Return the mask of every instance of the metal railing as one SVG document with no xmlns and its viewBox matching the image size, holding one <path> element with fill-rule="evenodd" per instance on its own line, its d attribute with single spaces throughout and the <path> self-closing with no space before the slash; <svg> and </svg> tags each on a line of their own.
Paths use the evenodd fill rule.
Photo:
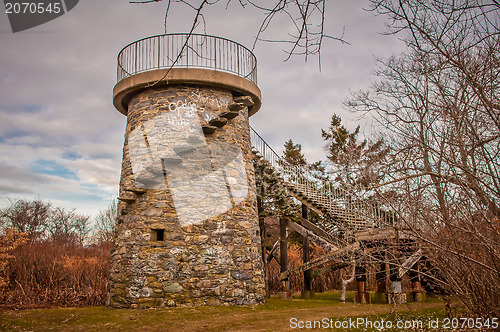
<svg viewBox="0 0 500 332">
<path fill-rule="evenodd" d="M 257 84 L 257 61 L 255 56 L 248 48 L 228 39 L 207 35 L 183 33 L 185 34 L 167 34 L 154 36 L 141 39 L 126 46 L 119 52 L 117 59 L 118 66 L 117 77 L 118 82 L 127 77 L 143 72 L 160 69 L 177 68 L 204 68 L 231 73 Z"/>
<path fill-rule="evenodd" d="M 299 190 L 307 197 L 320 204 L 329 211 L 330 216 L 341 216 L 347 224 L 339 225 L 341 228 L 354 229 L 366 228 L 386 226 L 393 223 L 396 215 L 392 212 L 387 212 L 344 188 L 336 187 L 330 182 L 319 179 L 307 168 L 295 166 L 289 164 L 281 158 L 276 153 L 251 126 L 251 139 L 252 145 L 261 155 L 280 175 L 285 183 L 287 183 Z"/>
</svg>

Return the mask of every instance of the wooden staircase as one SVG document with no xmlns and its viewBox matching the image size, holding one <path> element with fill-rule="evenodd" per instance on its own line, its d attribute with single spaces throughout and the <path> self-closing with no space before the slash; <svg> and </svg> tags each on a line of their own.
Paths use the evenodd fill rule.
<svg viewBox="0 0 500 332">
<path fill-rule="evenodd" d="M 389 220 L 394 220 L 395 215 L 384 211 L 359 197 L 354 193 L 317 178 L 311 171 L 304 167 L 300 167 L 289 164 L 277 155 L 274 151 L 252 127 L 251 136 L 254 155 L 267 161 L 278 173 L 288 193 L 312 210 L 323 216 L 323 220 L 316 224 L 333 237 L 344 237 L 360 231 L 391 226 Z"/>
<path fill-rule="evenodd" d="M 374 225 L 365 219 L 361 218 L 354 211 L 342 207 L 335 201 L 312 186 L 304 184 L 289 182 L 285 183 L 285 184 L 290 194 L 310 208 L 324 217 L 329 221 L 321 225 L 325 228 L 329 228 L 330 233 L 335 230 L 335 225 L 338 229 L 347 228 L 354 231 L 361 230 L 374 227 Z"/>
<path fill-rule="evenodd" d="M 331 271 L 349 265 L 356 254 L 364 250 L 364 243 L 382 240 L 393 240 L 409 237 L 394 227 L 395 214 L 383 210 L 376 206 L 372 205 L 354 193 L 319 179 L 306 168 L 291 165 L 278 156 L 254 129 L 250 127 L 254 158 L 265 160 L 278 174 L 283 184 L 290 196 L 295 198 L 312 210 L 323 216 L 322 220 L 312 224 L 307 220 L 303 220 L 301 225 L 291 222 L 287 222 L 287 228 L 295 231 L 308 238 L 329 251 L 329 253 L 325 255 L 282 273 L 279 279 L 284 280 L 294 274 L 320 266 L 326 266 L 318 271 Z"/>
</svg>

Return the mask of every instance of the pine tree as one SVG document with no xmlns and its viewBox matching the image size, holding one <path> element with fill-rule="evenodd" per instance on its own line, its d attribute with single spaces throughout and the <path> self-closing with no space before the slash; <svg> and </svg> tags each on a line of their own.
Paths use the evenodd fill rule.
<svg viewBox="0 0 500 332">
<path fill-rule="evenodd" d="M 330 162 L 336 176 L 335 180 L 339 182 L 344 186 L 350 188 L 366 188 L 378 184 L 384 177 L 384 168 L 390 150 L 387 146 L 382 138 L 373 142 L 366 139 L 359 140 L 360 127 L 358 125 L 355 130 L 351 132 L 342 124 L 342 120 L 340 116 L 334 114 L 327 130 L 321 129 L 322 137 L 327 143 L 325 148 L 327 152 L 327 157 Z"/>
<path fill-rule="evenodd" d="M 301 144 L 294 144 L 292 139 L 289 139 L 284 145 L 283 159 L 288 163 L 291 165 L 303 167 L 307 165 L 307 162 L 305 157 L 303 153 L 302 152 L 302 148 Z"/>
</svg>

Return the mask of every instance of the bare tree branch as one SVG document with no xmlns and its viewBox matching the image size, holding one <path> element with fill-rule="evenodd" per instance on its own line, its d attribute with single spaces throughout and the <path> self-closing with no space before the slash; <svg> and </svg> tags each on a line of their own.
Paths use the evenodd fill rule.
<svg viewBox="0 0 500 332">
<path fill-rule="evenodd" d="M 324 31 L 327 17 L 326 12 L 326 0 L 278 0 L 261 2 L 254 0 L 238 0 L 238 4 L 243 8 L 247 9 L 252 8 L 257 11 L 266 14 L 257 29 L 252 49 L 253 51 L 258 41 L 280 43 L 291 46 L 283 51 L 286 53 L 285 61 L 289 60 L 292 56 L 304 56 L 305 60 L 314 55 L 318 55 L 318 62 L 321 70 L 321 49 L 325 39 L 338 41 L 344 44 L 349 44 L 344 38 L 345 26 L 341 35 L 337 37 Z M 199 4 L 196 0 L 168 0 L 166 5 L 164 27 L 167 34 L 167 17 L 172 14 L 173 8 L 172 4 L 181 4 L 193 10 L 194 14 L 194 19 L 189 33 L 194 33 L 201 18 L 204 22 L 204 12 L 206 7 L 215 6 L 222 2 L 221 0 L 203 1 Z M 281 30 L 283 25 L 270 27 L 278 17 L 285 17 L 294 29 L 282 34 L 285 38 L 269 38 L 264 36 L 269 30 L 273 35 L 277 31 Z M 131 1 L 131 3 L 137 3 L 142 4 L 162 1 L 160 0 L 150 0 L 148 1 Z M 232 0 L 228 0 L 224 2 L 224 8 L 227 9 Z"/>
</svg>

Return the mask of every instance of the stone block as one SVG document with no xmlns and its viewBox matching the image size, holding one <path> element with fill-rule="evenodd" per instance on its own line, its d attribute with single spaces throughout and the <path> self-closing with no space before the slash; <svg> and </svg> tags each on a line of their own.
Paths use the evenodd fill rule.
<svg viewBox="0 0 500 332">
<path fill-rule="evenodd" d="M 207 303 L 207 305 L 212 306 L 217 306 L 221 304 L 219 299 L 217 298 L 210 298 Z"/>
<path fill-rule="evenodd" d="M 151 297 L 153 294 L 154 293 L 152 288 L 148 287 L 143 287 L 139 292 L 139 293 L 141 297 Z"/>
<path fill-rule="evenodd" d="M 247 280 L 252 279 L 252 274 L 248 273 L 249 272 L 232 271 L 231 274 L 236 280 Z"/>
<path fill-rule="evenodd" d="M 214 288 L 214 294 L 218 296 L 224 296 L 226 291 L 226 289 L 224 285 L 220 285 Z"/>
<path fill-rule="evenodd" d="M 168 284 L 164 283 L 163 286 L 164 291 L 167 293 L 178 293 L 183 291 L 183 287 L 178 283 L 174 283 Z"/>
<path fill-rule="evenodd" d="M 181 155 L 187 153 L 191 152 L 195 150 L 195 148 L 193 145 L 185 143 L 184 144 L 180 143 L 182 144 L 175 145 L 173 148 L 173 149 L 176 153 Z"/>
</svg>

